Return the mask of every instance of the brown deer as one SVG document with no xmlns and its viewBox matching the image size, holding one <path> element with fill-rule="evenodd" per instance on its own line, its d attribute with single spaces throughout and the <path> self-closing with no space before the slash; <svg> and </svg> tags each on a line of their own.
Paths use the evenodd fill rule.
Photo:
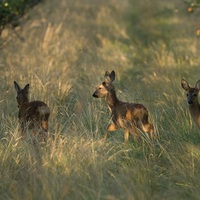
<svg viewBox="0 0 200 200">
<path fill-rule="evenodd" d="M 26 136 L 25 135 L 27 131 L 28 130 L 32 131 L 32 135 L 35 140 L 38 135 L 43 140 L 47 140 L 48 131 L 48 121 L 50 114 L 50 110 L 48 106 L 44 102 L 40 101 L 35 101 L 29 102 L 29 84 L 27 84 L 22 90 L 19 85 L 14 81 L 14 86 L 17 92 L 17 96 L 16 98 L 18 103 L 19 111 L 18 116 L 20 123 L 22 132 L 22 136 Z"/>
<path fill-rule="evenodd" d="M 189 105 L 189 110 L 192 117 L 199 129 L 200 129 L 200 105 L 198 99 L 198 95 L 200 88 L 200 80 L 196 83 L 195 87 L 190 87 L 190 86 L 186 80 L 182 79 L 181 84 L 183 88 L 187 93 L 187 101 Z"/>
<path fill-rule="evenodd" d="M 140 138 L 141 136 L 140 131 L 148 132 L 149 133 L 152 140 L 154 140 L 154 129 L 153 125 L 149 123 L 148 116 L 148 112 L 146 108 L 144 105 L 136 103 L 130 103 L 119 101 L 116 95 L 116 94 L 114 86 L 112 84 L 115 78 L 115 73 L 113 70 L 110 74 L 107 70 L 104 78 L 104 82 L 103 82 L 97 87 L 95 92 L 93 93 L 93 97 L 100 98 L 104 98 L 107 102 L 111 115 L 112 123 L 108 125 L 108 126 L 105 133 L 104 140 L 106 139 L 109 131 L 114 131 L 119 128 L 121 128 L 125 129 L 124 134 L 124 141 L 126 142 L 128 139 L 130 134 L 132 134 L 136 140 Z"/>
</svg>

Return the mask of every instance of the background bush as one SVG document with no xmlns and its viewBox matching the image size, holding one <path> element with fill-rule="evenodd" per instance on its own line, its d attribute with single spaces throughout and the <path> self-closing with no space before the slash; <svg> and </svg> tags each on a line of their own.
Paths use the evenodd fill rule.
<svg viewBox="0 0 200 200">
<path fill-rule="evenodd" d="M 16 20 L 20 17 L 28 10 L 33 6 L 38 3 L 42 1 L 40 0 L 7 0 L 3 0 L 1 1 L 0 2 L 0 32 L 1 32 L 7 23 L 13 23 L 11 24 L 15 26 Z"/>
</svg>

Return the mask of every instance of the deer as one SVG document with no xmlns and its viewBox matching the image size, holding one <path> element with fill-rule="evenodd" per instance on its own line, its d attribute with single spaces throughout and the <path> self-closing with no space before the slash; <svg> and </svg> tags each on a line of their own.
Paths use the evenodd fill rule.
<svg viewBox="0 0 200 200">
<path fill-rule="evenodd" d="M 111 73 L 110 74 L 107 70 L 104 77 L 104 81 L 96 87 L 96 91 L 93 93 L 93 97 L 98 98 L 105 98 L 109 108 L 111 116 L 111 123 L 107 126 L 103 140 L 105 141 L 107 137 L 109 132 L 114 131 L 120 128 L 124 129 L 124 142 L 127 142 L 129 139 L 129 134 L 133 135 L 134 139 L 137 141 L 142 138 L 141 137 L 141 131 L 145 132 L 150 134 L 150 137 L 153 143 L 154 139 L 154 128 L 153 124 L 149 123 L 149 116 L 147 108 L 142 104 L 136 103 L 131 103 L 120 101 L 117 97 L 116 93 L 115 88 L 112 83 L 115 79 L 115 71 L 111 71 Z"/>
<path fill-rule="evenodd" d="M 198 100 L 198 96 L 200 88 L 200 80 L 197 81 L 195 87 L 191 87 L 188 82 L 184 79 L 181 80 L 181 85 L 183 89 L 187 92 L 187 101 L 189 106 L 189 110 L 190 114 L 195 122 L 198 128 L 200 129 L 200 105 Z"/>
<path fill-rule="evenodd" d="M 46 104 L 42 101 L 29 101 L 29 89 L 30 87 L 28 83 L 23 89 L 18 85 L 16 81 L 14 81 L 14 86 L 17 93 L 17 97 L 16 97 L 18 104 L 19 110 L 18 114 L 19 122 L 21 127 L 21 131 L 22 137 L 25 137 L 27 131 L 31 131 L 33 139 L 36 140 L 38 137 L 44 141 L 46 141 L 48 134 L 48 121 L 50 114 L 50 109 L 47 104 Z"/>
</svg>

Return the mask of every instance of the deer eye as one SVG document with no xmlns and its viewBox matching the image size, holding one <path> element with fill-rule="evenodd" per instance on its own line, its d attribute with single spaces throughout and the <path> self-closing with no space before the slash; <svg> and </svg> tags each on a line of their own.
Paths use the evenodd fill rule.
<svg viewBox="0 0 200 200">
<path fill-rule="evenodd" d="M 197 96 L 197 94 L 193 94 L 193 96 Z"/>
<path fill-rule="evenodd" d="M 189 95 L 188 93 L 187 96 Z"/>
</svg>

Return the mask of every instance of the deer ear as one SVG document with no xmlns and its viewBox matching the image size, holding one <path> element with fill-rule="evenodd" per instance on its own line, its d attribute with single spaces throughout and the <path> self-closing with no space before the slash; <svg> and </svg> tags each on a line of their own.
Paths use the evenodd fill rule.
<svg viewBox="0 0 200 200">
<path fill-rule="evenodd" d="M 27 84 L 24 88 L 23 90 L 27 91 L 25 92 L 28 93 L 29 93 L 29 84 Z"/>
<path fill-rule="evenodd" d="M 107 70 L 105 73 L 104 80 L 105 82 L 110 84 L 110 83 L 114 81 L 115 77 L 115 73 L 113 70 L 110 74 Z"/>
<path fill-rule="evenodd" d="M 187 81 L 183 79 L 182 78 L 181 84 L 182 88 L 187 91 L 191 88 L 190 87 Z"/>
<path fill-rule="evenodd" d="M 111 74 L 107 71 L 106 70 L 104 78 L 105 77 L 107 77 Z"/>
<path fill-rule="evenodd" d="M 112 83 L 115 79 L 115 73 L 116 72 L 112 71 L 109 76 L 110 76 L 111 81 Z"/>
<path fill-rule="evenodd" d="M 104 77 L 105 84 L 106 83 L 111 83 L 110 74 L 108 71 L 106 71 Z"/>
<path fill-rule="evenodd" d="M 200 90 L 200 80 L 198 81 L 197 82 L 195 86 L 196 89 Z"/>
<path fill-rule="evenodd" d="M 16 81 L 14 81 L 14 85 L 15 89 L 17 92 L 18 94 L 21 90 L 21 89 L 19 85 L 18 85 Z"/>
</svg>

